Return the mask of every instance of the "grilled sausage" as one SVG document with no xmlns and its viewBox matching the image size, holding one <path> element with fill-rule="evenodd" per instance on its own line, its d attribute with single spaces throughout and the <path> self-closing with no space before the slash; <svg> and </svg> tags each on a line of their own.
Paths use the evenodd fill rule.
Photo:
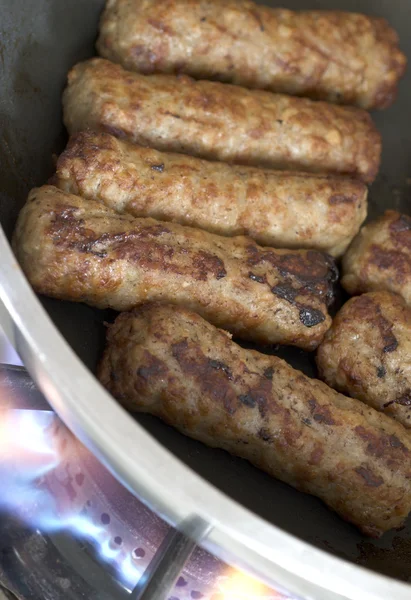
<svg viewBox="0 0 411 600">
<path fill-rule="evenodd" d="M 164 153 L 127 143 L 107 134 L 85 131 L 73 135 L 66 150 L 59 158 L 53 183 L 68 192 L 80 195 L 85 198 L 101 201 L 118 212 L 170 221 L 201 228 L 217 234 L 229 236 L 244 234 L 249 235 L 260 244 L 290 248 L 313 248 L 326 251 L 335 256 L 340 256 L 358 232 L 367 212 L 367 187 L 359 181 L 339 177 L 263 170 L 247 167 L 240 167 L 197 159 L 183 155 Z"/>
<path fill-rule="evenodd" d="M 411 311 L 402 298 L 388 291 L 369 293 L 349 300 L 336 316 L 331 327 L 318 351 L 317 362 L 321 377 L 329 385 L 360 400 L 398 420 L 406 427 L 411 428 Z"/>
<path fill-rule="evenodd" d="M 360 232 L 352 243 L 343 259 L 343 272 L 342 285 L 351 295 L 355 295 L 370 291 L 387 290 L 397 293 L 403 297 L 409 306 L 411 306 L 411 217 L 390 210 L 378 219 L 362 228 Z"/>
<path fill-rule="evenodd" d="M 131 312 L 120 315 L 109 329 L 107 344 L 99 370 L 99 378 L 105 387 L 129 410 L 153 413 L 186 434 L 211 446 L 222 448 L 251 462 L 271 475 L 303 491 L 319 497 L 344 518 L 358 526 L 366 534 L 377 537 L 391 528 L 400 526 L 411 509 L 411 437 L 400 424 L 360 402 L 339 394 L 321 382 L 307 377 L 277 357 L 243 349 L 231 341 L 230 337 L 195 314 L 179 307 L 154 305 L 146 305 Z"/>
<path fill-rule="evenodd" d="M 144 73 L 185 73 L 200 79 L 215 79 L 255 88 L 262 88 L 277 92 L 301 95 L 339 103 L 354 104 L 367 109 L 388 107 L 396 97 L 398 82 L 406 68 L 406 58 L 398 47 L 398 36 L 384 19 L 358 14 L 335 11 L 307 11 L 295 12 L 279 8 L 275 9 L 262 6 L 248 0 L 144 0 L 108 0 L 100 25 L 100 36 L 96 47 L 101 55 L 129 69 Z"/>
<path fill-rule="evenodd" d="M 179 152 L 204 158 L 265 167 L 351 175 L 371 183 L 378 172 L 381 150 L 381 140 L 369 114 L 360 109 L 339 106 L 260 91 L 252 91 L 227 84 L 205 81 L 195 81 L 186 76 L 151 75 L 147 76 L 131 73 L 103 59 L 93 58 L 74 67 L 69 73 L 68 84 L 63 96 L 64 118 L 69 133 L 89 128 L 105 131 L 139 144 L 152 147 L 162 151 Z"/>
<path fill-rule="evenodd" d="M 327 302 L 332 294 L 332 282 L 337 274 L 330 256 L 311 250 L 278 250 L 258 247 L 252 239 L 244 237 L 226 238 L 184 226 L 118 214 L 98 202 L 88 201 L 50 186 L 31 191 L 27 204 L 20 213 L 14 240 L 16 254 L 35 291 L 61 299 L 85 302 L 95 307 L 126 310 L 145 300 L 160 300 L 184 305 L 203 314 L 209 320 L 241 337 L 265 343 L 285 343 L 308 349 L 316 349 L 332 322 L 327 312 Z"/>
</svg>

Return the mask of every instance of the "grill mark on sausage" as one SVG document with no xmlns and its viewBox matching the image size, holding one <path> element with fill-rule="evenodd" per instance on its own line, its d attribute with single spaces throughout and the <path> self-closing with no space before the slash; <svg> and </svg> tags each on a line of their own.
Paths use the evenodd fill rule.
<svg viewBox="0 0 411 600">
<path fill-rule="evenodd" d="M 225 372 L 229 380 L 233 380 L 233 376 L 231 370 L 226 364 L 221 361 L 212 359 L 209 359 L 210 366 L 214 369 Z"/>
<path fill-rule="evenodd" d="M 217 280 L 226 277 L 227 273 L 225 269 L 224 262 L 217 256 L 202 250 L 200 250 L 195 257 L 193 261 L 194 268 L 196 269 L 196 279 L 204 281 L 207 280 L 209 274 L 212 273 Z"/>
<path fill-rule="evenodd" d="M 223 406 L 226 411 L 231 415 L 235 414 L 238 402 L 236 394 L 230 384 L 227 374 L 224 370 L 215 368 L 211 363 L 210 359 L 203 354 L 197 345 L 189 344 L 187 338 L 171 345 L 172 354 L 184 375 L 195 380 L 203 394 L 210 397 Z"/>
<path fill-rule="evenodd" d="M 299 317 L 304 326 L 308 327 L 312 327 L 322 323 L 325 319 L 325 315 L 319 310 L 296 301 L 296 297 L 300 294 L 300 289 L 294 289 L 290 283 L 284 282 L 271 288 L 272 293 L 296 307 L 299 311 Z"/>
<path fill-rule="evenodd" d="M 369 468 L 363 467 L 359 467 L 354 470 L 364 481 L 367 486 L 372 487 L 379 487 L 384 484 L 384 479 L 374 474 Z"/>
<path fill-rule="evenodd" d="M 273 378 L 274 373 L 274 369 L 273 367 L 269 367 L 265 369 L 263 374 L 265 378 L 271 381 Z"/>
<path fill-rule="evenodd" d="M 371 298 L 365 295 L 356 298 L 356 313 L 358 318 L 363 317 L 368 320 L 372 317 L 373 322 L 379 330 L 383 344 L 383 353 L 389 353 L 394 352 L 398 347 L 398 342 L 392 330 L 394 325 L 384 317 L 378 304 Z"/>
<path fill-rule="evenodd" d="M 330 426 L 339 425 L 334 419 L 328 406 L 325 406 L 318 403 L 315 398 L 310 398 L 308 402 L 313 419 L 318 423 Z"/>
<path fill-rule="evenodd" d="M 398 250 L 387 250 L 375 244 L 370 247 L 369 256 L 369 260 L 370 264 L 375 265 L 378 269 L 385 270 L 390 270 L 396 283 L 401 284 L 411 275 L 411 262 L 406 254 Z"/>
<path fill-rule="evenodd" d="M 210 275 L 219 280 L 227 275 L 223 261 L 217 255 L 200 250 L 193 255 L 191 264 L 185 267 L 180 264 L 174 247 L 165 243 L 158 243 L 155 239 L 165 234 L 171 234 L 170 229 L 160 223 L 144 225 L 140 228 L 122 233 L 97 235 L 90 229 L 86 229 L 83 225 L 83 220 L 75 215 L 77 208 L 68 206 L 64 206 L 54 217 L 45 233 L 52 235 L 54 245 L 75 250 L 104 259 L 109 251 L 113 253 L 116 258 L 138 263 L 143 268 L 151 268 L 179 274 L 183 274 L 186 270 L 194 279 L 205 282 Z M 185 253 L 184 247 L 179 253 Z"/>
<path fill-rule="evenodd" d="M 405 457 L 410 457 L 410 452 L 406 446 L 394 435 L 386 435 L 382 434 L 379 436 L 361 426 L 355 427 L 355 432 L 363 441 L 367 443 L 366 452 L 370 455 L 379 458 L 383 458 L 389 463 L 394 460 L 398 460 L 398 449 L 402 452 Z"/>
<path fill-rule="evenodd" d="M 144 350 L 143 358 L 139 367 L 136 372 L 139 378 L 140 378 L 145 382 L 149 382 L 152 377 L 157 377 L 166 375 L 168 371 L 167 367 L 163 361 L 154 356 L 148 351 Z"/>
</svg>

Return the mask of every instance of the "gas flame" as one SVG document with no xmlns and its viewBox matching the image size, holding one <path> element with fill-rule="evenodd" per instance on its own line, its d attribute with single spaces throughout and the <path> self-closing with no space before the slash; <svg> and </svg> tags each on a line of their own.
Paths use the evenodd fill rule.
<svg viewBox="0 0 411 600">
<path fill-rule="evenodd" d="M 145 560 L 141 560 L 141 553 L 136 557 L 133 551 L 136 544 L 135 533 L 126 530 L 121 536 L 113 537 L 113 530 L 118 532 L 124 525 L 114 522 L 115 518 L 101 512 L 107 508 L 103 501 L 89 491 L 93 489 L 84 466 L 85 460 L 90 454 L 51 411 L 9 409 L 0 411 L 0 479 L 1 483 L 0 510 L 11 512 L 27 523 L 43 532 L 67 531 L 82 539 L 89 541 L 103 560 L 114 568 L 120 583 L 128 590 L 133 589 L 140 579 L 153 554 L 147 556 Z M 211 597 L 220 600 L 285 600 L 288 596 L 275 592 L 253 578 L 228 566 L 224 576 L 218 577 Z M 119 485 L 113 477 L 106 472 L 106 476 L 111 478 L 109 487 L 114 488 Z M 204 600 L 208 597 L 204 593 L 194 592 Z"/>
<path fill-rule="evenodd" d="M 50 411 L 8 409 L 0 412 L 0 479 L 2 486 L 0 497 L 0 509 L 9 511 L 32 526 L 45 532 L 68 531 L 92 543 L 99 555 L 106 561 L 110 562 L 116 570 L 123 585 L 131 589 L 136 585 L 144 569 L 132 559 L 131 550 L 113 544 L 112 535 L 109 528 L 95 522 L 82 506 L 75 506 L 75 492 L 70 487 L 73 478 L 68 470 L 68 465 L 73 457 L 84 449 L 63 425 L 55 414 Z"/>
</svg>

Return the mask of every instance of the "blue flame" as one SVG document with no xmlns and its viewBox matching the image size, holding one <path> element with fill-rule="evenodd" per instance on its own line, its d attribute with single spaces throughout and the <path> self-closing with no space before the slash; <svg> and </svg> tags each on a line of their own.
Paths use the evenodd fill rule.
<svg viewBox="0 0 411 600">
<path fill-rule="evenodd" d="M 58 499 L 50 490 L 50 480 L 59 483 L 64 487 L 64 481 L 67 458 L 61 448 L 61 436 L 55 435 L 58 430 L 73 444 L 78 444 L 54 413 L 49 411 L 10 410 L 0 416 L 0 479 L 2 483 L 0 497 L 0 508 L 5 511 L 9 511 L 32 526 L 45 532 L 68 531 L 92 544 L 101 558 L 113 565 L 122 584 L 130 589 L 134 587 L 142 575 L 142 565 L 136 565 L 131 556 L 131 551 L 124 547 L 114 547 L 111 540 L 111 534 L 109 529 L 93 522 L 92 517 L 80 510 L 78 515 L 71 507 L 62 514 Z"/>
</svg>

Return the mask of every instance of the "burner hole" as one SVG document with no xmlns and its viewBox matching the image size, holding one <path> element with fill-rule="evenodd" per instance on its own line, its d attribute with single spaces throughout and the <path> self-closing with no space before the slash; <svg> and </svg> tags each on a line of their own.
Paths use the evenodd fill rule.
<svg viewBox="0 0 411 600">
<path fill-rule="evenodd" d="M 122 538 L 120 536 L 116 536 L 114 539 L 114 543 L 119 546 L 122 545 Z"/>
<path fill-rule="evenodd" d="M 180 576 L 177 581 L 176 586 L 178 587 L 182 587 L 187 585 L 187 581 L 182 577 Z"/>
<path fill-rule="evenodd" d="M 145 557 L 145 553 L 146 554 L 144 549 L 139 547 L 140 548 L 135 548 L 132 553 L 132 557 L 136 559 L 140 559 Z"/>
<path fill-rule="evenodd" d="M 104 525 L 108 525 L 109 524 L 111 520 L 109 515 L 106 513 L 102 513 L 101 516 L 101 520 Z"/>
<path fill-rule="evenodd" d="M 193 600 L 198 600 L 202 598 L 203 598 L 204 595 L 201 592 L 193 590 L 190 595 L 191 595 L 191 598 L 195 599 Z"/>
<path fill-rule="evenodd" d="M 91 507 L 91 503 L 92 504 L 90 500 L 86 500 L 88 501 L 86 503 L 88 507 Z"/>
</svg>

